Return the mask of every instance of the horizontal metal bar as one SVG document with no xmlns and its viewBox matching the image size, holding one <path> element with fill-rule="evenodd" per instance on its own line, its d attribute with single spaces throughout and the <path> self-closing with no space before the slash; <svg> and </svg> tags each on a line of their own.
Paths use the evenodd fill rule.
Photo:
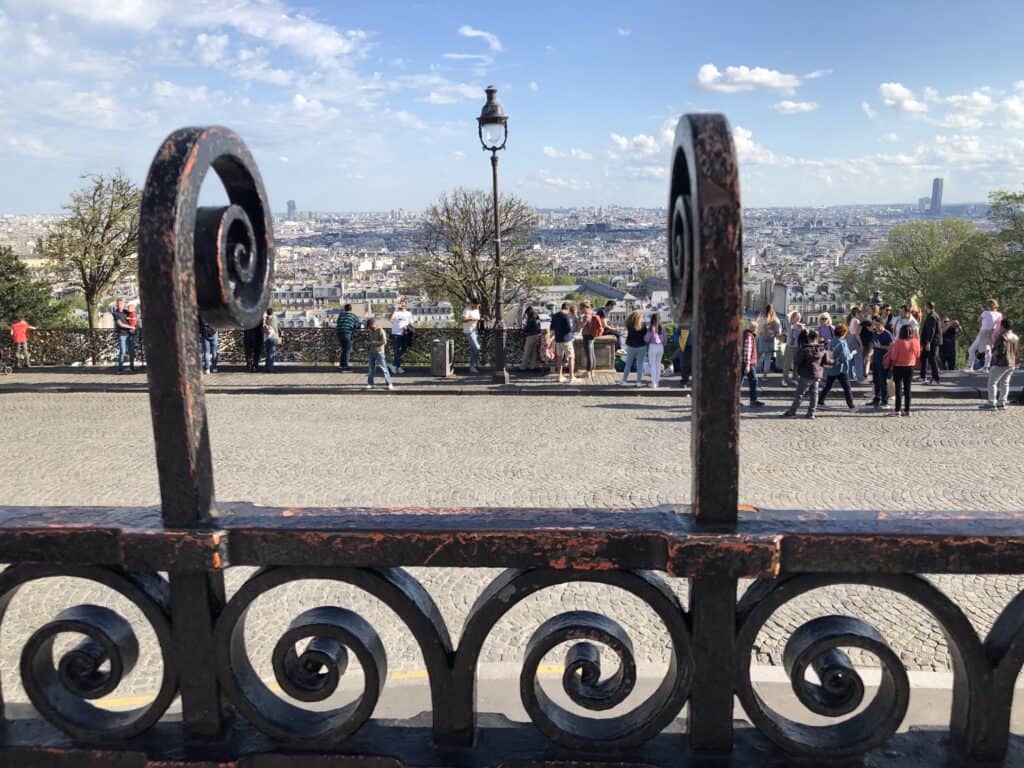
<svg viewBox="0 0 1024 768">
<path fill-rule="evenodd" d="M 670 506 L 642 509 L 462 508 L 457 509 L 261 507 L 243 503 L 220 504 L 216 529 L 166 529 L 157 508 L 53 507 L 0 507 L 0 562 L 44 562 L 126 566 L 130 569 L 218 570 L 229 565 L 304 565 L 481 567 L 546 567 L 560 569 L 655 569 L 677 576 L 724 575 L 745 578 L 803 572 L 896 573 L 1024 573 L 1024 512 L 913 512 L 762 510 L 741 506 L 736 525 L 703 525 L 684 509 Z"/>
</svg>

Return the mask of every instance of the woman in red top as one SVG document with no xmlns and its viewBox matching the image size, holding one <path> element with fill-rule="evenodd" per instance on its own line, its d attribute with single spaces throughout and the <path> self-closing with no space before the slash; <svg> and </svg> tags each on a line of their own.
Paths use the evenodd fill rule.
<svg viewBox="0 0 1024 768">
<path fill-rule="evenodd" d="M 911 385 L 915 368 L 920 357 L 920 343 L 915 330 L 910 325 L 905 325 L 900 328 L 899 339 L 892 344 L 887 355 L 889 359 L 895 385 L 895 410 L 893 416 L 910 416 L 911 394 Z M 903 408 L 901 415 L 901 403 Z"/>
</svg>

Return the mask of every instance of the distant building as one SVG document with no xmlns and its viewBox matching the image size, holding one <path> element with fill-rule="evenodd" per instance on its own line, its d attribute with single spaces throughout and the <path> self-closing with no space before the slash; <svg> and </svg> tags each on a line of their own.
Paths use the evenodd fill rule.
<svg viewBox="0 0 1024 768">
<path fill-rule="evenodd" d="M 930 212 L 933 214 L 940 214 L 942 211 L 943 178 L 934 178 L 933 183 L 930 205 Z"/>
<path fill-rule="evenodd" d="M 931 203 L 931 197 L 922 197 L 918 199 L 918 208 L 920 212 L 926 212 L 930 209 Z"/>
<path fill-rule="evenodd" d="M 297 207 L 294 200 L 287 200 L 287 219 L 294 221 Z"/>
</svg>

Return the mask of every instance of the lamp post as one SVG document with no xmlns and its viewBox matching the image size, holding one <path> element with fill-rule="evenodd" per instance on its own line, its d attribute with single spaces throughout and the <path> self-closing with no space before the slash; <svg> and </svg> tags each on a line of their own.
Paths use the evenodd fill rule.
<svg viewBox="0 0 1024 768">
<path fill-rule="evenodd" d="M 498 191 L 498 151 L 505 148 L 508 132 L 508 118 L 496 97 L 497 89 L 493 86 L 488 86 L 485 90 L 487 99 L 478 118 L 478 131 L 483 150 L 491 152 L 493 191 L 493 204 L 496 282 L 494 306 L 495 310 L 494 339 L 495 343 L 494 356 L 494 378 L 508 384 L 509 378 L 506 363 L 506 331 L 504 323 L 503 305 L 504 278 L 501 260 L 501 238 L 499 218 Z"/>
</svg>

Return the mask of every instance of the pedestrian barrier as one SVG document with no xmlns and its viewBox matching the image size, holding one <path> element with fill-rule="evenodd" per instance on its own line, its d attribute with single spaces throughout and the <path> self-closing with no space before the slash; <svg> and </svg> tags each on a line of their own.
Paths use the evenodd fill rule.
<svg viewBox="0 0 1024 768">
<path fill-rule="evenodd" d="M 920 573 L 1024 573 L 1024 510 L 1011 513 L 768 511 L 741 506 L 738 497 L 742 248 L 738 166 L 728 122 L 721 115 L 687 115 L 677 125 L 671 164 L 669 263 L 678 320 L 693 326 L 692 506 L 631 511 L 611 509 L 425 509 L 273 508 L 216 501 L 199 351 L 197 315 L 221 327 L 255 325 L 265 308 L 273 274 L 274 241 L 267 199 L 256 165 L 239 137 L 225 128 L 185 128 L 170 135 L 153 160 L 143 194 L 139 259 L 147 365 L 161 505 L 151 508 L 0 508 L 0 619 L 21 587 L 44 577 L 79 577 L 111 588 L 136 605 L 156 639 L 163 667 L 155 698 L 133 709 L 111 712 L 94 703 L 116 690 L 140 657 L 137 628 L 108 606 L 72 606 L 35 631 L 21 650 L 20 678 L 35 710 L 27 715 L 8 703 L 0 733 L 0 764 L 16 766 L 186 766 L 319 767 L 549 765 L 703 765 L 706 753 L 733 754 L 734 764 L 780 765 L 791 759 L 833 765 L 864 757 L 873 765 L 1001 762 L 1020 746 L 1009 731 L 1013 687 L 1024 660 L 1024 594 L 1010 601 L 983 639 L 961 609 Z M 909 598 L 930 613 L 945 634 L 955 683 L 948 732 L 898 732 L 911 695 L 906 669 L 878 629 L 853 616 L 819 616 L 794 630 L 785 647 L 784 668 L 814 724 L 772 710 L 751 679 L 751 659 L 759 631 L 787 603 L 812 590 L 835 584 L 864 584 Z M 476 712 L 478 659 L 490 632 L 512 608 L 540 590 L 568 583 L 590 583 L 626 590 L 654 610 L 669 638 L 670 662 L 654 690 L 636 705 L 625 705 L 638 681 L 630 628 L 593 611 L 569 610 L 545 621 L 526 639 L 519 688 L 529 724 Z M 387 680 L 388 661 L 376 628 L 345 606 L 326 605 L 302 612 L 273 644 L 273 685 L 259 677 L 245 637 L 246 617 L 257 598 L 281 585 L 313 579 L 345 583 L 370 594 L 397 614 L 422 653 L 432 705 L 428 718 L 404 722 L 372 717 Z M 406 567 L 507 568 L 477 598 L 456 643 L 431 597 Z M 566 646 L 562 689 L 571 706 L 548 694 L 538 675 L 548 652 Z M 332 697 L 353 656 L 362 669 L 362 692 L 340 707 Z M 225 185 L 229 206 L 198 207 L 199 188 L 211 168 Z M 846 648 L 876 657 L 882 676 L 872 699 Z M 260 567 L 228 600 L 223 574 L 235 565 Z M 687 607 L 666 584 L 665 574 L 689 579 Z M 751 725 L 733 722 L 735 695 Z M 182 718 L 164 717 L 179 698 Z M 739 578 L 755 580 L 737 600 Z"/>
</svg>

